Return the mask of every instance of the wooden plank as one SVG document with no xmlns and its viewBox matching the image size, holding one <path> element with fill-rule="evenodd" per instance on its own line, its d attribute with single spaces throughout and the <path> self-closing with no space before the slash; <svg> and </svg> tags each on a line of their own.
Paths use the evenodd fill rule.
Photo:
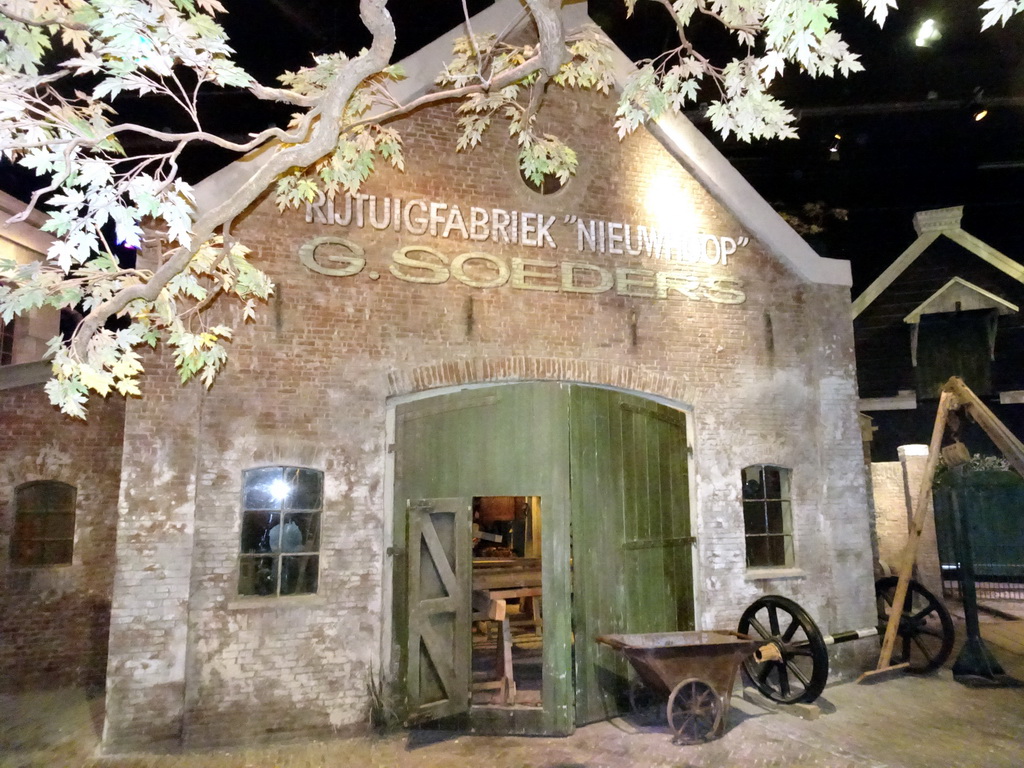
<svg viewBox="0 0 1024 768">
<path fill-rule="evenodd" d="M 503 690 L 503 701 L 507 704 L 514 704 L 516 697 L 516 687 L 512 656 L 512 650 L 513 646 L 509 621 L 506 619 L 501 622 L 497 640 L 497 671 L 499 676 L 505 684 Z"/>
<path fill-rule="evenodd" d="M 618 543 L 636 540 L 644 536 L 640 527 L 642 503 L 640 496 L 638 475 L 643 471 L 639 463 L 638 443 L 639 411 L 621 408 L 624 396 L 618 395 L 619 407 L 615 414 L 619 420 L 620 441 L 614 446 L 616 462 L 620 465 L 622 474 L 621 533 Z M 639 566 L 638 557 L 622 553 L 621 558 L 624 579 L 622 601 L 624 621 L 615 631 L 620 632 L 632 632 L 640 626 L 639 618 L 646 614 L 645 606 L 648 596 L 645 591 L 637 588 L 642 572 Z"/>
<path fill-rule="evenodd" d="M 621 444 L 621 419 L 617 413 L 618 395 L 607 390 L 573 388 L 570 400 L 572 496 L 572 528 L 574 559 L 573 580 L 574 588 L 576 711 L 576 724 L 594 722 L 617 712 L 614 693 L 601 684 L 601 678 L 627 674 L 627 667 L 619 655 L 595 644 L 596 635 L 621 629 L 623 575 L 616 542 L 623 536 L 622 497 L 622 471 L 616 447 Z"/>
<path fill-rule="evenodd" d="M 492 572 L 474 573 L 472 580 L 473 590 L 490 590 L 508 588 L 536 586 L 541 586 L 543 582 L 542 571 L 533 571 L 511 572 L 498 571 Z"/>
<path fill-rule="evenodd" d="M 516 598 L 542 596 L 542 587 L 528 587 L 509 589 L 492 590 L 487 593 L 491 599 L 496 599 L 506 600 Z"/>
<path fill-rule="evenodd" d="M 475 558 L 473 562 L 475 572 L 486 570 L 504 570 L 508 571 L 523 570 L 533 570 L 540 571 L 542 562 L 540 557 L 535 558 Z"/>
<path fill-rule="evenodd" d="M 888 622 L 875 672 L 880 672 L 888 668 L 902 612 L 896 607 L 903 605 L 908 590 L 909 582 L 927 515 L 928 501 L 931 495 L 932 484 L 949 411 L 954 399 L 949 390 L 944 390 L 941 394 L 929 447 L 929 452 L 920 488 L 909 537 L 901 556 L 897 585 Z M 866 675 L 862 675 L 859 680 L 865 679 Z"/>
<path fill-rule="evenodd" d="M 695 538 L 691 536 L 682 536 L 680 537 L 667 537 L 664 539 L 652 539 L 640 541 L 625 542 L 621 545 L 623 550 L 642 549 L 663 549 L 669 547 L 688 545 L 695 543 Z M 666 514 L 666 519 L 670 516 Z"/>
</svg>

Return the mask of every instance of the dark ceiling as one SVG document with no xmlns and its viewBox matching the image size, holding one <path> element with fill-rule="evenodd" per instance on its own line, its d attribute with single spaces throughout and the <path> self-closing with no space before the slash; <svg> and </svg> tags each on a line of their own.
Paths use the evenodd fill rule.
<svg viewBox="0 0 1024 768">
<path fill-rule="evenodd" d="M 817 80 L 790 74 L 777 84 L 777 91 L 798 114 L 800 139 L 743 144 L 714 137 L 699 108 L 688 113 L 767 200 L 781 210 L 798 211 L 803 204 L 816 202 L 849 211 L 847 222 L 833 220 L 811 243 L 824 255 L 848 259 L 854 264 L 855 294 L 913 241 L 912 214 L 919 209 L 965 205 L 964 228 L 1016 259 L 1024 261 L 1024 244 L 1016 229 L 1024 215 L 1024 15 L 1012 20 L 1008 28 L 980 31 L 979 0 L 903 1 L 882 30 L 863 18 L 853 0 L 843 0 L 839 26 L 854 50 L 860 52 L 867 71 L 841 80 Z M 358 18 L 356 0 L 221 0 L 230 12 L 223 20 L 243 64 L 264 83 L 272 84 L 280 72 L 310 63 L 310 53 L 355 52 L 370 41 Z M 590 0 L 590 15 L 634 58 L 655 54 L 673 41 L 663 10 L 656 2 L 637 2 L 637 14 L 627 21 L 622 0 Z M 398 31 L 396 61 L 460 23 L 463 4 L 460 0 L 390 0 Z M 253 109 L 251 101 L 230 93 L 209 98 L 203 106 L 213 125 L 237 137 L 287 118 L 288 108 Z M 721 32 L 707 25 L 694 29 L 694 41 L 722 58 L 727 53 Z M 943 36 L 928 47 L 914 46 L 913 33 L 924 18 L 934 18 Z M 192 176 L 201 176 L 231 158 L 198 152 L 192 159 Z M 988 118 L 976 123 L 972 116 L 981 103 L 989 107 Z M 489 0 L 467 0 L 471 14 L 491 4 Z M 146 111 L 159 124 L 161 105 L 149 104 Z"/>
<path fill-rule="evenodd" d="M 931 2 L 900 0 L 900 10 L 891 14 L 883 29 L 864 18 L 853 2 L 841 3 L 840 28 L 853 49 L 861 54 L 866 71 L 845 78 L 816 80 L 800 75 L 784 77 L 776 91 L 799 116 L 799 139 L 748 144 L 712 137 L 737 168 L 778 209 L 796 212 L 806 203 L 817 202 L 849 211 L 847 222 L 834 221 L 812 242 L 822 254 L 852 261 L 856 293 L 913 242 L 912 216 L 919 209 L 964 205 L 964 228 L 1016 259 L 1024 259 L 1024 245 L 1015 226 L 1024 214 L 1024 16 L 1012 20 L 1009 26 L 980 32 L 979 0 Z M 626 23 L 618 0 L 591 0 L 592 14 L 630 55 L 641 58 L 666 40 L 660 9 L 650 3 L 637 3 L 638 18 Z M 930 17 L 941 31 L 941 38 L 922 48 L 913 43 L 917 28 Z M 689 116 L 710 135 L 710 128 L 696 110 Z M 976 123 L 974 114 L 983 104 L 989 111 L 986 118 Z"/>
</svg>

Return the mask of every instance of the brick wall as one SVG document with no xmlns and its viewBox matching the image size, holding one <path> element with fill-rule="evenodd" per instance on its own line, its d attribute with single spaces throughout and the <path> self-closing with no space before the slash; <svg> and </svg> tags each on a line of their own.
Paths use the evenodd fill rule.
<svg viewBox="0 0 1024 768">
<path fill-rule="evenodd" d="M 49 404 L 40 384 L 0 390 L 0 571 L 5 579 L 0 601 L 0 689 L 5 692 L 76 685 L 102 687 L 105 678 L 111 585 L 114 568 L 115 519 L 120 471 L 124 401 L 118 398 L 93 399 L 87 423 L 64 416 Z M 17 486 L 33 480 L 58 480 L 77 488 L 74 552 L 72 565 L 18 569 L 10 563 L 10 543 L 14 520 L 14 491 Z"/>
<path fill-rule="evenodd" d="M 871 465 L 880 558 L 892 573 L 898 573 L 903 552 L 907 543 L 927 463 L 928 446 L 923 445 L 905 445 L 898 448 L 899 462 L 876 462 Z M 933 505 L 929 497 L 925 510 L 925 520 L 916 554 L 914 578 L 935 595 L 942 595 L 942 582 L 936 535 Z"/>
<path fill-rule="evenodd" d="M 409 173 L 382 170 L 363 191 L 377 195 L 556 215 L 557 250 L 307 222 L 302 210 L 280 214 L 268 200 L 254 207 L 235 230 L 279 286 L 274 300 L 232 342 L 229 365 L 210 390 L 180 385 L 162 364 L 150 363 L 142 401 L 129 403 L 112 624 L 106 746 L 111 751 L 164 739 L 208 743 L 357 728 L 367 717 L 366 685 L 390 639 L 381 635 L 391 606 L 385 605 L 388 488 L 386 431 L 390 397 L 465 383 L 552 379 L 621 387 L 669 399 L 692 413 L 699 563 L 698 616 L 703 627 L 733 627 L 744 607 L 765 591 L 797 598 L 827 631 L 872 624 L 871 567 L 847 288 L 807 284 L 753 241 L 732 256 L 727 267 L 671 264 L 642 257 L 576 251 L 565 216 L 647 224 L 668 200 L 667 220 L 693 216 L 700 231 L 750 237 L 647 133 L 617 143 L 610 128 L 611 100 L 586 94 L 552 104 L 544 118 L 577 139 L 582 172 L 563 192 L 543 198 L 524 187 L 500 128 L 483 149 L 455 154 L 450 114 L 430 110 L 403 125 Z M 295 464 L 326 472 L 319 592 L 313 597 L 256 601 L 237 598 L 240 473 L 260 464 Z M 614 289 L 596 295 L 503 287 L 474 289 L 453 278 L 437 285 L 402 281 L 389 272 L 393 251 L 416 242 L 448 256 L 480 250 L 509 263 L 515 258 L 688 272 L 703 280 L 717 276 L 743 281 L 743 304 L 630 296 Z M 739 471 L 756 462 L 792 467 L 796 566 L 781 578 L 753 577 L 745 570 Z M 348 278 L 321 275 L 299 264 L 298 251 L 311 237 L 347 237 L 365 250 L 366 267 Z M 838 667 L 842 672 L 871 651 L 850 649 Z"/>
</svg>

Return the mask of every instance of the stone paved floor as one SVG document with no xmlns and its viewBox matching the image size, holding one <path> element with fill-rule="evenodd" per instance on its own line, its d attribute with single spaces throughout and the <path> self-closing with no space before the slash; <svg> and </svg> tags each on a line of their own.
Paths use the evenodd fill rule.
<svg viewBox="0 0 1024 768">
<path fill-rule="evenodd" d="M 930 677 L 897 677 L 871 685 L 843 684 L 829 687 L 818 701 L 823 714 L 813 721 L 782 713 L 767 713 L 735 695 L 725 737 L 703 746 L 674 747 L 665 727 L 639 727 L 624 718 L 583 727 L 569 738 L 484 737 L 450 733 L 412 732 L 380 737 L 297 742 L 266 747 L 166 755 L 94 756 L 103 702 L 76 691 L 2 698 L 0 704 L 0 768 L 324 768 L 438 768 L 461 765 L 483 768 L 607 768 L 626 766 L 686 768 L 802 768 L 939 768 L 1019 768 L 1024 765 L 1024 688 L 978 689 L 958 685 L 947 668 Z M 1024 657 L 992 641 L 989 646 L 1009 673 L 1024 680 Z M 985 622 L 983 634 L 1024 638 L 1024 622 Z"/>
</svg>

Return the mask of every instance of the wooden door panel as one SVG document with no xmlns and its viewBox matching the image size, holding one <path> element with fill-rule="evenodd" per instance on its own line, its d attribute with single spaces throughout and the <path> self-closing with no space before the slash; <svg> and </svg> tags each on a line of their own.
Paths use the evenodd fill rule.
<svg viewBox="0 0 1024 768">
<path fill-rule="evenodd" d="M 501 710 L 473 708 L 468 722 L 478 731 L 559 735 L 569 734 L 574 729 L 572 663 L 569 518 L 568 386 L 553 382 L 529 382 L 472 389 L 399 404 L 396 409 L 394 540 L 394 598 L 393 631 L 397 676 L 411 687 L 413 678 L 407 588 L 414 566 L 403 542 L 409 541 L 405 499 L 452 497 L 538 497 L 543 529 L 539 551 L 532 554 L 541 558 L 544 613 L 542 707 Z M 431 598 L 443 598 L 441 574 L 428 575 Z"/>
<path fill-rule="evenodd" d="M 408 665 L 407 684 L 409 723 L 464 713 L 469 707 L 471 648 L 471 499 L 439 499 L 422 501 L 409 505 L 407 512 L 409 575 L 406 591 L 408 598 Z"/>
<path fill-rule="evenodd" d="M 601 634 L 684 630 L 693 628 L 692 553 L 685 416 L 678 411 L 622 393 L 580 387 L 573 390 L 570 413 L 574 608 L 577 725 L 619 714 L 624 703 L 624 686 L 631 673 L 625 659 L 612 649 L 597 645 L 594 638 Z"/>
</svg>

